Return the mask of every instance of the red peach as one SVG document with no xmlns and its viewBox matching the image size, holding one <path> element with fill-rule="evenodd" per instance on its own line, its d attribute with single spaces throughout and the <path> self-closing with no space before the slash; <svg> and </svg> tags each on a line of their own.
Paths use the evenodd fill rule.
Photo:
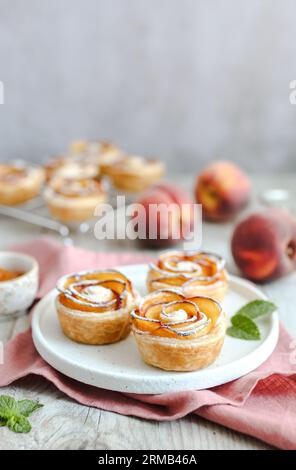
<svg viewBox="0 0 296 470">
<path fill-rule="evenodd" d="M 146 239 L 142 241 L 148 245 L 156 247 L 162 247 L 174 245 L 184 238 L 184 235 L 190 231 L 193 218 L 193 202 L 188 193 L 180 188 L 170 184 L 161 184 L 149 189 L 137 203 L 143 205 L 145 212 L 145 218 L 144 222 L 146 226 Z M 156 234 L 156 238 L 149 238 L 149 233 L 153 228 Z M 154 205 L 158 212 L 154 215 L 151 211 L 151 205 Z M 172 214 L 167 217 L 167 209 L 169 206 L 173 209 Z M 183 212 L 182 206 L 186 208 Z M 138 213 L 136 210 L 134 216 Z"/>
<path fill-rule="evenodd" d="M 203 214 L 205 219 L 216 221 L 222 221 L 230 219 L 242 208 L 246 205 L 249 200 L 251 189 L 251 184 L 249 178 L 241 169 L 231 162 L 225 161 L 219 161 L 213 163 L 203 170 L 197 179 L 195 193 L 197 202 L 202 204 Z"/>
<path fill-rule="evenodd" d="M 296 219 L 289 213 L 281 209 L 270 208 L 260 213 L 255 213 L 239 223 L 234 231 L 231 244 L 233 257 L 239 267 L 246 277 L 254 281 L 261 282 L 277 278 L 293 271 L 296 267 Z"/>
</svg>

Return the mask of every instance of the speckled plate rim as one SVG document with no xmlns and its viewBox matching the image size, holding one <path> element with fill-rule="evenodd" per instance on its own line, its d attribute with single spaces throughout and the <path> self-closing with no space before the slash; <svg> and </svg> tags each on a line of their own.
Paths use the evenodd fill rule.
<svg viewBox="0 0 296 470">
<path fill-rule="evenodd" d="M 44 360 L 54 368 L 65 375 L 83 383 L 110 390 L 131 393 L 157 394 L 167 392 L 191 390 L 200 390 L 220 385 L 232 381 L 249 373 L 258 367 L 270 356 L 277 344 L 279 333 L 279 323 L 277 311 L 270 316 L 270 330 L 266 338 L 254 350 L 243 357 L 213 368 L 207 368 L 194 372 L 168 372 L 150 367 L 155 372 L 155 376 L 150 370 L 149 377 L 145 377 L 145 372 L 141 375 L 133 373 L 127 370 L 123 372 L 114 374 L 111 366 L 110 371 L 100 370 L 99 354 L 96 368 L 85 367 L 71 358 L 57 352 L 42 330 L 40 323 L 42 317 L 49 307 L 55 316 L 52 299 L 56 294 L 55 288 L 45 296 L 35 308 L 32 321 L 32 334 L 35 347 Z M 232 287 L 247 292 L 256 298 L 265 300 L 268 298 L 257 287 L 250 282 L 234 276 L 230 276 L 229 281 L 230 292 Z M 147 265 L 130 265 L 117 268 L 123 272 L 127 271 L 131 279 L 130 271 L 134 271 L 136 276 L 139 272 L 147 271 Z M 79 348 L 84 348 L 84 345 L 78 345 Z M 64 341 L 71 341 L 67 337 Z"/>
</svg>

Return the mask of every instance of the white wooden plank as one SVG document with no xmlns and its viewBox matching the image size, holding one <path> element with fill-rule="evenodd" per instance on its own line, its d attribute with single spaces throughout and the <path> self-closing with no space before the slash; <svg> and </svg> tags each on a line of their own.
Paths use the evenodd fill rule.
<svg viewBox="0 0 296 470">
<path fill-rule="evenodd" d="M 7 429 L 1 428 L 0 449 L 106 449 L 174 450 L 235 449 L 266 449 L 270 448 L 263 443 L 195 416 L 191 416 L 172 422 L 165 422 L 147 421 L 140 419 L 116 414 L 82 406 L 66 398 L 51 385 L 46 382 L 37 378 L 27 378 L 15 386 L 2 389 L 0 393 L 8 393 L 19 399 L 24 398 L 39 399 L 45 406 L 30 417 L 33 428 L 29 434 L 18 435 L 12 433 Z"/>
</svg>

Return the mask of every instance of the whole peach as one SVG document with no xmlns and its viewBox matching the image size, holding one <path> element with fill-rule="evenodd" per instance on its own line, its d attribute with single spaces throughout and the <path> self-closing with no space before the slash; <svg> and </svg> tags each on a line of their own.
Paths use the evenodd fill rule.
<svg viewBox="0 0 296 470">
<path fill-rule="evenodd" d="M 246 205 L 249 200 L 251 189 L 251 184 L 249 178 L 241 169 L 231 162 L 227 161 L 219 161 L 213 163 L 203 170 L 197 178 L 195 192 L 197 202 L 202 204 L 203 213 L 203 217 L 208 220 L 217 221 L 224 221 L 232 218 L 240 209 Z"/>
<path fill-rule="evenodd" d="M 231 244 L 233 257 L 238 266 L 246 277 L 254 281 L 262 282 L 274 279 L 292 272 L 296 267 L 296 219 L 289 213 L 281 209 L 268 209 L 262 212 L 253 214 L 238 224 L 234 231 Z"/>
<path fill-rule="evenodd" d="M 154 247 L 162 247 L 171 246 L 181 241 L 188 232 L 190 231 L 193 219 L 193 202 L 188 193 L 182 189 L 172 184 L 160 184 L 147 191 L 137 202 L 143 207 L 142 218 L 144 218 L 141 222 L 145 224 L 146 231 L 145 233 L 146 239 L 142 240 L 147 245 Z M 134 216 L 140 217 L 136 208 Z M 150 236 L 153 231 L 155 235 L 154 239 Z"/>
</svg>

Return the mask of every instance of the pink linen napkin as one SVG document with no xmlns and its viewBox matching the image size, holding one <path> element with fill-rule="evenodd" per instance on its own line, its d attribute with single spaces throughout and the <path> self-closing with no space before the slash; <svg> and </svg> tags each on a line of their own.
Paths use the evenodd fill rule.
<svg viewBox="0 0 296 470">
<path fill-rule="evenodd" d="M 145 419 L 166 420 L 174 420 L 193 413 L 238 431 L 251 435 L 282 449 L 296 449 L 296 376 L 295 343 L 293 348 L 293 340 L 281 326 L 279 342 L 274 352 L 264 364 L 251 373 L 235 381 L 207 390 L 171 393 L 156 395 L 144 395 L 113 392 L 80 383 L 61 374 L 48 365 L 39 355 L 34 347 L 30 329 L 18 335 L 7 343 L 4 355 L 5 359 L 4 364 L 0 366 L 0 386 L 4 386 L 30 374 L 42 376 L 51 382 L 60 390 L 72 398 L 83 404 L 127 415 L 137 416 Z M 66 247 L 45 239 L 40 239 L 32 243 L 16 247 L 16 250 L 35 256 L 40 263 L 40 286 L 38 297 L 42 296 L 52 288 L 60 276 L 68 272 L 91 268 L 108 268 L 120 265 L 148 261 L 147 257 L 135 254 L 124 254 L 96 253 L 72 247 Z"/>
</svg>

